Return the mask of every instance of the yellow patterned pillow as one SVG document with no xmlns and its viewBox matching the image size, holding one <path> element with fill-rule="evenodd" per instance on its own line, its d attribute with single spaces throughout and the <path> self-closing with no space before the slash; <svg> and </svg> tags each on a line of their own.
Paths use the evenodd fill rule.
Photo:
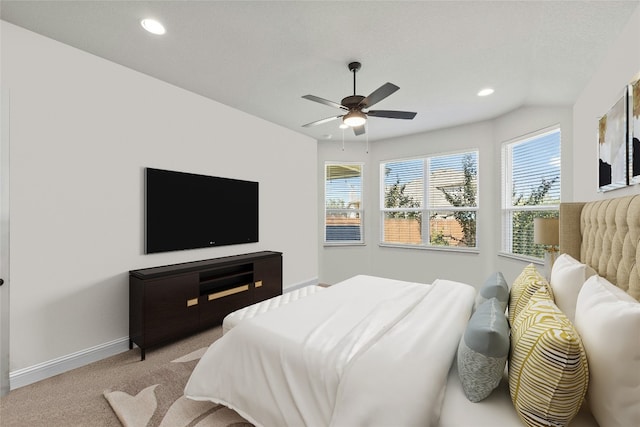
<svg viewBox="0 0 640 427">
<path fill-rule="evenodd" d="M 545 286 L 553 300 L 553 293 L 547 281 L 537 270 L 533 264 L 528 264 L 523 270 L 513 283 L 510 292 L 508 310 L 510 324 L 512 328 L 516 318 L 525 306 L 533 294 L 541 287 Z"/>
<path fill-rule="evenodd" d="M 534 294 L 521 312 L 512 331 L 511 354 L 509 361 L 509 389 L 516 411 L 523 422 L 528 426 L 534 427 L 553 426 L 567 426 L 581 408 L 587 388 L 589 377 L 586 354 L 579 335 L 573 325 L 548 296 L 547 290 L 543 288 Z"/>
<path fill-rule="evenodd" d="M 536 311 L 537 312 L 535 316 L 529 311 L 525 317 L 520 314 L 524 314 L 524 310 L 520 312 L 512 325 L 512 342 L 514 345 L 519 336 L 518 334 L 527 329 L 532 322 L 536 322 L 542 320 L 545 314 L 556 314 L 559 309 L 553 299 L 551 292 L 551 285 L 542 286 L 533 293 L 527 301 L 527 305 L 535 303 Z M 525 324 L 523 327 L 523 321 Z"/>
</svg>

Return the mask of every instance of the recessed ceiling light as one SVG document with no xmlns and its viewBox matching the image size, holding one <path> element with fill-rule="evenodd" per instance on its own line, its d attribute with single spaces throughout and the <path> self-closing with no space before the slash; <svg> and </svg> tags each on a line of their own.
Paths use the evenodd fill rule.
<svg viewBox="0 0 640 427">
<path fill-rule="evenodd" d="M 486 88 L 481 90 L 477 93 L 477 96 L 481 96 L 481 97 L 490 95 L 494 93 L 494 89 L 490 88 Z"/>
<path fill-rule="evenodd" d="M 141 22 L 142 27 L 149 32 L 153 34 L 159 35 L 163 35 L 166 31 L 164 27 L 159 21 L 152 19 L 146 18 L 148 19 L 143 19 Z"/>
</svg>

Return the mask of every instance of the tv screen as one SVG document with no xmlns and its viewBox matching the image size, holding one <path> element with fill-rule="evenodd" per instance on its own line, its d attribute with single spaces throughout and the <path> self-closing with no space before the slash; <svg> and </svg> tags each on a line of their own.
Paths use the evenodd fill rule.
<svg viewBox="0 0 640 427">
<path fill-rule="evenodd" d="M 150 168 L 145 168 L 145 253 L 153 253 L 254 242 L 258 242 L 258 182 L 240 180 Z"/>
</svg>

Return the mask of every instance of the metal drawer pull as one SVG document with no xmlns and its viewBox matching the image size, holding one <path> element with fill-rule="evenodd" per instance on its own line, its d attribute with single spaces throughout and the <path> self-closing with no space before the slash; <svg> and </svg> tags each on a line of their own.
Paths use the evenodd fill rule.
<svg viewBox="0 0 640 427">
<path fill-rule="evenodd" d="M 255 283 L 255 287 L 257 288 L 262 286 L 263 284 L 263 282 L 261 281 L 256 281 Z"/>
<path fill-rule="evenodd" d="M 189 307 L 194 306 L 198 304 L 198 298 L 192 298 L 194 299 L 190 299 L 186 301 L 187 307 Z"/>
<path fill-rule="evenodd" d="M 208 301 L 212 301 L 212 300 L 221 298 L 227 296 L 246 291 L 250 290 L 249 289 L 249 284 L 237 287 L 222 291 L 211 294 L 208 295 Z"/>
</svg>

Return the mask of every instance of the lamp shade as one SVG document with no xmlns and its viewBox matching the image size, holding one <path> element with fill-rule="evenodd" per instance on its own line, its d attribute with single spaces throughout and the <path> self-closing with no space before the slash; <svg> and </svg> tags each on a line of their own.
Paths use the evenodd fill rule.
<svg viewBox="0 0 640 427">
<path fill-rule="evenodd" d="M 343 116 L 343 123 L 351 127 L 357 127 L 365 124 L 366 120 L 366 116 L 361 111 L 353 110 Z"/>
<path fill-rule="evenodd" d="M 534 218 L 534 243 L 539 244 L 557 246 L 559 243 L 559 220 L 556 218 Z"/>
</svg>

